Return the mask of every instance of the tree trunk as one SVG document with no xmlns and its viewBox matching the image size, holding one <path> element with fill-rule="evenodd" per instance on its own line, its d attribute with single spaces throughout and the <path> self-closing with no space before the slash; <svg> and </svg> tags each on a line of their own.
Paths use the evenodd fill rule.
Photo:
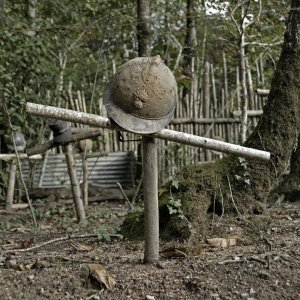
<svg viewBox="0 0 300 300">
<path fill-rule="evenodd" d="M 285 34 L 285 39 L 282 50 L 272 82 L 269 96 L 262 115 L 257 126 L 245 143 L 246 146 L 271 152 L 271 162 L 261 162 L 229 156 L 214 163 L 203 165 L 191 165 L 179 172 L 175 180 L 179 182 L 178 189 L 172 188 L 172 197 L 180 201 L 182 210 L 187 218 L 196 228 L 205 223 L 206 213 L 215 207 L 215 213 L 231 213 L 263 213 L 265 208 L 268 195 L 272 188 L 285 171 L 294 148 L 297 144 L 300 121 L 300 103 L 299 99 L 300 91 L 300 42 L 299 38 L 300 32 L 300 1 L 293 0 Z M 167 194 L 160 199 L 162 204 L 171 197 Z M 300 157 L 295 153 L 296 159 Z"/>
<path fill-rule="evenodd" d="M 290 161 L 290 171 L 289 173 L 270 194 L 269 198 L 270 202 L 276 202 L 278 199 L 281 203 L 282 200 L 292 201 L 296 201 L 300 199 L 300 145 L 299 140 L 300 136 L 298 136 L 298 143 L 297 148 L 292 154 Z"/>
<path fill-rule="evenodd" d="M 149 15 L 150 11 L 149 4 L 149 0 L 137 0 L 137 32 L 138 48 L 138 52 L 139 56 L 150 56 L 151 52 L 151 40 L 150 21 L 150 17 Z"/>
<path fill-rule="evenodd" d="M 248 105 L 248 96 L 246 78 L 246 64 L 245 43 L 245 19 L 246 21 L 245 15 L 246 13 L 243 4 L 241 4 L 241 24 L 240 31 L 241 29 L 240 40 L 240 68 L 241 96 L 242 94 L 241 103 L 241 122 L 240 139 L 240 143 L 242 144 L 244 143 L 246 139 L 247 127 L 248 117 L 247 113 Z"/>
<path fill-rule="evenodd" d="M 187 77 L 190 82 L 190 87 L 183 86 L 182 97 L 182 102 L 187 116 L 191 112 L 195 113 L 194 105 L 197 98 L 197 80 L 195 70 L 196 62 L 195 49 L 197 45 L 196 28 L 195 18 L 193 16 L 195 12 L 195 6 L 196 0 L 186 0 L 186 29 L 185 42 L 183 52 L 183 74 Z"/>
</svg>

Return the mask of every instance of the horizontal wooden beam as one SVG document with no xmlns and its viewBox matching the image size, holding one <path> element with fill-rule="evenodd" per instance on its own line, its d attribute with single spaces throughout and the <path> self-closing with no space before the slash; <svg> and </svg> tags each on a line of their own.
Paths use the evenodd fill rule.
<svg viewBox="0 0 300 300">
<path fill-rule="evenodd" d="M 262 115 L 263 114 L 263 110 L 248 110 L 247 112 L 247 116 L 250 117 L 258 117 Z M 242 113 L 241 112 L 240 110 L 237 110 L 232 112 L 233 117 L 240 117 Z"/>
<path fill-rule="evenodd" d="M 267 97 L 269 94 L 270 90 L 268 89 L 256 89 L 255 92 L 256 94 L 263 97 Z"/>
<path fill-rule="evenodd" d="M 34 155 L 29 157 L 26 153 L 18 153 L 19 158 L 22 159 L 30 159 L 37 160 L 42 159 L 42 156 L 40 155 Z M 0 154 L 0 160 L 3 160 L 8 161 L 16 159 L 17 157 L 15 153 L 10 153 L 12 154 Z"/>
<path fill-rule="evenodd" d="M 175 142 L 208 149 L 222 152 L 235 155 L 263 161 L 268 161 L 270 158 L 270 153 L 265 151 L 245 147 L 238 145 L 228 143 L 185 133 L 167 129 L 164 129 L 160 131 L 150 135 L 154 137 Z M 103 128 L 123 130 L 111 122 L 109 118 L 91 114 L 65 109 L 37 104 L 31 103 L 27 103 L 26 110 L 28 114 L 49 118 L 59 119 Z"/>
<path fill-rule="evenodd" d="M 180 124 L 221 124 L 230 123 L 228 124 L 236 123 L 240 123 L 240 121 L 239 119 L 231 118 L 176 118 L 171 121 L 171 124 L 175 125 Z"/>
</svg>

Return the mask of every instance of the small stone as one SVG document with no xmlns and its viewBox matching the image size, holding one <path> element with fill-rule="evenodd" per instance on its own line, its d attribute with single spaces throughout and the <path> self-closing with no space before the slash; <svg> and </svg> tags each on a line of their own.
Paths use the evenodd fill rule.
<svg viewBox="0 0 300 300">
<path fill-rule="evenodd" d="M 219 300 L 220 298 L 220 296 L 216 293 L 212 293 L 214 294 L 211 294 L 212 299 Z"/>
<path fill-rule="evenodd" d="M 35 276 L 32 274 L 28 276 L 28 278 L 29 280 L 33 280 Z"/>
<path fill-rule="evenodd" d="M 249 293 L 251 295 L 256 293 L 254 289 L 252 288 L 250 288 Z"/>
<path fill-rule="evenodd" d="M 262 271 L 259 273 L 259 277 L 265 280 L 268 280 L 270 278 L 270 274 L 266 271 Z"/>
<path fill-rule="evenodd" d="M 249 294 L 247 293 L 241 293 L 240 295 L 241 299 L 248 299 Z"/>
<path fill-rule="evenodd" d="M 158 267 L 156 268 L 163 269 L 165 268 L 165 264 L 159 261 L 160 262 L 157 262 L 156 266 Z"/>
<path fill-rule="evenodd" d="M 149 300 L 155 300 L 155 297 L 150 295 L 146 295 L 146 299 Z"/>
</svg>

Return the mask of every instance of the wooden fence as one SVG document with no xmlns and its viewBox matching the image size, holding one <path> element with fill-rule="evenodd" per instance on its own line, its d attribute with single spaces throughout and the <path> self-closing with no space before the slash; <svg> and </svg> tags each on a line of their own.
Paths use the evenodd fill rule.
<svg viewBox="0 0 300 300">
<path fill-rule="evenodd" d="M 204 137 L 208 137 L 227 142 L 238 144 L 240 128 L 240 110 L 234 110 L 234 105 L 226 106 L 226 102 L 222 100 L 218 103 L 212 103 L 208 117 L 203 117 L 201 101 L 199 101 L 196 106 L 193 103 L 193 109 L 189 108 L 183 106 L 182 101 L 178 100 L 174 118 L 170 125 L 167 128 L 192 134 Z M 182 145 L 170 142 L 158 140 L 159 150 L 159 172 L 161 181 L 164 181 L 174 174 L 183 166 L 190 164 L 196 164 L 215 160 L 221 158 L 224 154 L 215 151 L 189 146 Z M 133 151 L 137 152 L 140 142 L 140 137 L 130 133 L 119 133 L 103 129 L 103 136 L 100 138 L 103 146 L 103 151 Z M 248 135 L 256 125 L 261 114 L 265 98 L 255 95 L 253 102 L 249 102 L 248 121 Z M 102 105 L 100 107 L 100 114 L 105 116 L 106 112 Z M 196 113 L 192 111 L 197 106 Z"/>
</svg>

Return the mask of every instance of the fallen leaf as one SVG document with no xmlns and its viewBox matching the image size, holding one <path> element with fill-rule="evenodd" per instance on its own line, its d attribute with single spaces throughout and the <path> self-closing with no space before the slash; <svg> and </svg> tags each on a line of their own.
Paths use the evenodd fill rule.
<svg viewBox="0 0 300 300">
<path fill-rule="evenodd" d="M 231 236 L 227 238 L 217 238 L 207 239 L 207 242 L 210 246 L 218 248 L 225 248 L 230 247 L 236 245 L 237 241 L 240 237 L 237 235 L 233 236 Z"/>
<path fill-rule="evenodd" d="M 160 254 L 160 256 L 166 258 L 183 257 L 187 257 L 187 249 L 183 247 L 178 248 L 176 247 L 171 247 L 169 248 L 163 249 Z"/>
<path fill-rule="evenodd" d="M 33 236 L 32 238 L 25 240 L 21 241 L 18 246 L 19 249 L 23 249 L 27 248 L 33 243 L 34 239 Z"/>
<path fill-rule="evenodd" d="M 24 233 L 29 231 L 29 229 L 22 225 L 19 226 L 21 227 L 11 229 L 12 232 L 17 232 Z"/>
<path fill-rule="evenodd" d="M 19 271 L 23 271 L 27 270 L 32 269 L 35 264 L 34 263 L 32 264 L 17 263 L 17 261 L 15 260 L 11 260 L 8 262 L 8 266 L 13 269 Z"/>
<path fill-rule="evenodd" d="M 90 273 L 89 276 L 93 277 L 97 282 L 102 283 L 105 285 L 108 290 L 112 291 L 114 288 L 116 284 L 116 282 L 111 276 L 107 270 L 106 268 L 99 264 L 88 264 L 89 272 Z"/>
<path fill-rule="evenodd" d="M 86 257 L 90 258 L 94 260 L 99 260 L 102 254 L 101 253 L 98 249 L 90 251 L 84 253 L 83 256 Z"/>
<path fill-rule="evenodd" d="M 92 245 L 88 245 L 75 242 L 73 242 L 71 243 L 72 247 L 81 252 L 87 252 L 92 250 L 93 248 L 93 246 Z"/>
</svg>

